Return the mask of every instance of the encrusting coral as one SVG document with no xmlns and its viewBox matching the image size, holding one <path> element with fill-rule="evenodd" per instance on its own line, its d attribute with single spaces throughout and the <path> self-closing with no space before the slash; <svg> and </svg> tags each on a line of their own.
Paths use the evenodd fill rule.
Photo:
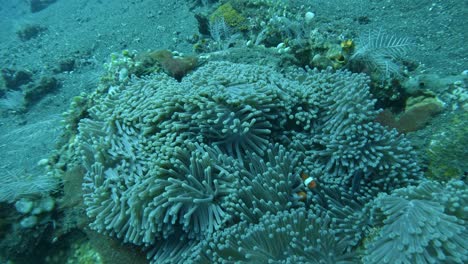
<svg viewBox="0 0 468 264">
<path fill-rule="evenodd" d="M 219 61 L 207 63 L 178 82 L 162 72 L 128 79 L 120 85 L 107 84 L 89 97 L 89 107 L 80 122 L 68 156 L 77 157 L 77 162 L 67 167 L 83 166 L 86 172 L 83 185 L 84 204 L 93 229 L 145 248 L 152 263 L 261 261 L 272 258 L 281 261 L 308 261 L 312 263 L 356 260 L 356 249 L 368 233 L 369 219 L 363 216 L 370 210 L 369 204 L 381 191 L 386 193 L 419 181 L 421 175 L 409 143 L 395 131 L 389 131 L 373 121 L 379 112 L 374 107 L 364 75 L 340 72 L 288 69 L 280 73 L 269 67 Z M 284 244 L 291 256 L 286 256 L 270 245 L 278 241 Z M 307 177 L 314 181 L 313 185 L 303 182 Z M 230 235 L 244 232 L 238 239 Z M 312 236 L 320 236 L 314 241 L 307 241 Z"/>
</svg>

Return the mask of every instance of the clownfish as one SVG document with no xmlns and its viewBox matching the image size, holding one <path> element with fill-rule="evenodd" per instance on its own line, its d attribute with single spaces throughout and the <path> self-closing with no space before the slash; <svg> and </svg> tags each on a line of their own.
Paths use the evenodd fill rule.
<svg viewBox="0 0 468 264">
<path fill-rule="evenodd" d="M 303 172 L 300 175 L 305 187 L 311 190 L 317 187 L 317 183 L 314 177 L 312 177 L 307 174 Z M 305 201 L 307 198 L 307 192 L 305 191 L 298 191 L 295 195 L 296 198 L 301 201 Z"/>
<path fill-rule="evenodd" d="M 310 176 L 307 174 L 303 172 L 301 173 L 301 177 L 305 186 L 310 189 L 313 189 L 317 187 L 317 183 L 314 177 Z"/>
<path fill-rule="evenodd" d="M 307 198 L 307 193 L 304 191 L 300 191 L 295 194 L 295 198 L 300 201 L 305 201 Z"/>
</svg>

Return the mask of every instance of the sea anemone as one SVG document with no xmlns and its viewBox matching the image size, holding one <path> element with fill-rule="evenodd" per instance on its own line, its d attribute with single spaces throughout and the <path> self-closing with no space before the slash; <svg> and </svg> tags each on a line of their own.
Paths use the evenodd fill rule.
<svg viewBox="0 0 468 264">
<path fill-rule="evenodd" d="M 356 263 L 356 255 L 348 252 L 348 244 L 346 240 L 337 240 L 333 231 L 328 228 L 331 220 L 329 217 L 314 214 L 304 208 L 290 210 L 273 213 L 268 212 L 260 218 L 258 224 L 250 224 L 243 222 L 223 230 L 215 235 L 212 241 L 209 245 L 211 257 L 216 263 L 298 263 Z"/>
</svg>

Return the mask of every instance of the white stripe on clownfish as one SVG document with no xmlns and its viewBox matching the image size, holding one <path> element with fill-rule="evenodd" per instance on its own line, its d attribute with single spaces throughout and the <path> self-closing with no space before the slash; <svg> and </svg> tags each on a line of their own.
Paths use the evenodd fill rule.
<svg viewBox="0 0 468 264">
<path fill-rule="evenodd" d="M 301 177 L 303 181 L 305 186 L 310 189 L 315 189 L 313 188 L 317 187 L 317 183 L 315 178 L 303 172 L 301 173 Z"/>
<path fill-rule="evenodd" d="M 317 187 L 317 183 L 314 177 L 310 176 L 304 172 L 302 172 L 301 171 L 300 176 L 304 185 L 307 189 L 311 190 Z M 301 201 L 305 201 L 307 198 L 307 190 L 301 190 L 294 194 L 294 196 L 297 200 Z"/>
</svg>

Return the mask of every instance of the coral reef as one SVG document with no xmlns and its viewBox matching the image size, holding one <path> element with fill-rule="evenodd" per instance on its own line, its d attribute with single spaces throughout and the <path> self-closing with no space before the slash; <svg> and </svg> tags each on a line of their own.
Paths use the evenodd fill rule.
<svg viewBox="0 0 468 264">
<path fill-rule="evenodd" d="M 435 94 L 428 96 L 425 90 L 448 82 L 428 75 L 405 80 L 412 66 L 402 58 L 413 44 L 409 39 L 392 36 L 379 31 L 371 31 L 355 39 L 349 38 L 353 29 L 338 32 L 330 18 L 367 25 L 371 16 L 348 17 L 346 12 L 326 17 L 310 1 L 236 0 L 190 1 L 202 7 L 196 16 L 200 32 L 189 39 L 197 52 L 210 52 L 196 57 L 168 50 L 141 52 L 125 50 L 113 55 L 94 94 L 77 96 L 65 116 L 65 131 L 59 143 L 59 151 L 48 161 L 41 161 L 51 172 L 34 178 L 25 174 L 7 175 L 0 189 L 1 214 L 0 229 L 0 255 L 10 257 L 26 252 L 36 243 L 71 245 L 69 262 L 166 263 L 467 263 L 467 210 L 466 169 L 454 156 L 464 156 L 465 122 L 459 122 L 456 129 L 435 135 L 429 149 L 427 175 L 434 179 L 451 181 L 439 182 L 425 180 L 412 146 L 403 134 L 421 129 L 445 107 Z M 23 109 L 59 87 L 58 79 L 48 76 L 34 82 L 32 72 L 5 67 L 2 71 L 0 108 L 10 112 Z M 444 101 L 460 111 L 466 108 L 465 76 L 450 83 Z M 46 27 L 33 24 L 25 26 L 15 33 L 24 44 L 46 32 Z M 60 58 L 52 72 L 57 74 L 78 69 L 79 57 Z M 55 1 L 30 1 L 32 11 L 37 12 Z M 23 240 L 8 234 L 10 230 L 20 230 L 15 234 L 34 233 Z M 176 30 L 173 42 L 179 47 L 183 31 Z M 55 263 L 62 263 L 66 257 L 63 250 L 55 256 Z M 370 76 L 339 70 L 344 68 Z M 64 193 L 51 193 L 60 186 Z M 69 242 L 77 238 L 89 241 Z M 133 44 L 143 44 L 138 37 Z"/>
<path fill-rule="evenodd" d="M 171 263 L 187 260 L 196 255 L 202 258 L 231 261 L 226 252 L 234 252 L 243 259 L 259 260 L 272 257 L 283 261 L 328 259 L 329 263 L 355 257 L 354 249 L 367 234 L 367 218 L 358 219 L 368 208 L 364 205 L 379 192 L 386 192 L 416 182 L 421 176 L 408 141 L 373 121 L 377 113 L 364 76 L 347 72 L 307 71 L 292 68 L 280 74 L 270 67 L 224 62 L 207 63 L 180 81 L 158 72 L 143 76 L 102 81 L 103 86 L 68 113 L 70 134 L 54 172 L 85 171 L 82 188 L 85 208 L 92 229 L 146 249 L 153 263 Z M 271 232 L 295 253 L 290 256 L 282 256 L 271 247 Z M 132 68 L 134 61 L 131 54 L 126 62 L 118 59 L 118 65 L 109 65 L 109 76 L 123 68 Z M 319 183 L 318 189 L 312 189 L 299 177 L 305 172 Z M 245 240 L 238 242 L 229 237 L 228 230 L 245 230 Z M 304 249 L 302 241 L 310 234 L 322 237 Z M 339 188 L 341 195 L 352 199 L 331 199 L 334 188 Z M 255 249 L 262 244 L 266 255 L 256 255 Z M 361 229 L 360 235 L 352 235 L 350 231 L 355 225 Z M 335 236 L 341 237 L 347 241 L 337 242 Z M 304 223 L 313 218 L 314 222 L 309 226 Z M 290 230 L 281 228 L 285 224 Z"/>
</svg>

